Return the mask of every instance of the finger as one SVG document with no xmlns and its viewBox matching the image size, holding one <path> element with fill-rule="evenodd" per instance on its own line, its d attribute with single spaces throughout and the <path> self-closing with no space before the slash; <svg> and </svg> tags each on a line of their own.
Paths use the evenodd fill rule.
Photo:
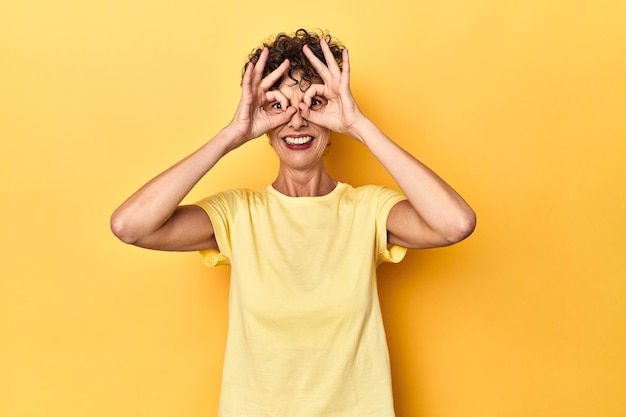
<svg viewBox="0 0 626 417">
<path fill-rule="evenodd" d="M 350 81 L 350 66 L 348 50 L 343 48 L 342 53 L 342 86 L 344 87 L 348 87 L 349 89 Z"/>
<path fill-rule="evenodd" d="M 311 50 L 307 44 L 303 48 L 303 52 L 317 73 L 324 83 L 328 83 L 330 80 L 330 72 L 327 67 Z"/>
<path fill-rule="evenodd" d="M 320 41 L 320 45 L 326 61 L 326 65 L 333 75 L 338 76 L 342 73 L 329 46 L 323 37 Z"/>
<path fill-rule="evenodd" d="M 278 67 L 264 78 L 261 82 L 260 86 L 264 91 L 268 91 L 286 72 L 288 70 L 290 63 L 288 59 L 285 59 L 279 67 Z"/>
<path fill-rule="evenodd" d="M 276 114 L 270 116 L 271 129 L 286 123 L 291 119 L 298 109 L 290 105 L 284 112 Z"/>
<path fill-rule="evenodd" d="M 289 101 L 280 91 L 276 90 L 269 90 L 265 95 L 266 103 L 273 103 L 277 102 L 280 103 L 280 111 L 281 113 L 288 109 L 289 105 Z"/>
<path fill-rule="evenodd" d="M 242 88 L 247 89 L 250 87 L 254 65 L 250 62 L 249 61 L 246 65 L 243 77 L 242 78 Z"/>
<path fill-rule="evenodd" d="M 307 120 L 318 125 L 323 126 L 321 115 L 317 112 L 311 110 L 310 106 L 303 102 L 298 103 L 298 108 L 302 117 Z"/>
<path fill-rule="evenodd" d="M 254 66 L 252 81 L 254 84 L 258 84 L 261 81 L 264 69 L 266 64 L 269 51 L 267 47 L 264 47 L 261 53 L 257 62 Z"/>
<path fill-rule="evenodd" d="M 307 107 L 311 106 L 312 99 L 317 96 L 324 97 L 327 101 L 329 98 L 327 92 L 326 85 L 322 84 L 316 84 L 314 83 L 308 88 L 304 95 L 303 100 Z"/>
<path fill-rule="evenodd" d="M 303 117 L 308 120 L 312 112 L 309 105 L 304 102 L 300 102 L 298 105 L 298 109 L 300 112 L 302 117 Z"/>
</svg>

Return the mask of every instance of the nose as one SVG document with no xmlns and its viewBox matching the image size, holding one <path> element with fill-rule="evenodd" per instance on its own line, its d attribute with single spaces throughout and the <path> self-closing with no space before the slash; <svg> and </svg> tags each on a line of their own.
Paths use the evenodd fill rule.
<svg viewBox="0 0 626 417">
<path fill-rule="evenodd" d="M 295 130 L 297 130 L 307 126 L 308 124 L 306 120 L 302 117 L 300 109 L 296 109 L 298 110 L 294 113 L 289 122 L 289 127 L 290 127 Z"/>
</svg>

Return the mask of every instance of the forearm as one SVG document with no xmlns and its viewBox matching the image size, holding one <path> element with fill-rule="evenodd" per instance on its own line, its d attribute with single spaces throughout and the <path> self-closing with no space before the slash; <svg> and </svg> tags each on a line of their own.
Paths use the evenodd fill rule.
<svg viewBox="0 0 626 417">
<path fill-rule="evenodd" d="M 381 131 L 376 125 L 367 118 L 363 118 L 356 124 L 351 134 L 366 146 L 392 176 L 402 191 L 407 197 L 411 205 L 428 228 L 447 241 L 457 240 L 459 236 L 468 234 L 474 226 L 475 219 L 474 212 L 458 193 L 433 171 L 394 142 Z"/>
<path fill-rule="evenodd" d="M 151 180 L 129 197 L 120 207 L 116 209 L 111 218 L 111 227 L 115 235 L 125 242 L 131 243 L 158 230 L 169 219 L 185 197 L 200 179 L 215 166 L 220 159 L 233 148 L 232 135 L 228 129 L 224 129 L 203 146 L 193 153 Z"/>
</svg>

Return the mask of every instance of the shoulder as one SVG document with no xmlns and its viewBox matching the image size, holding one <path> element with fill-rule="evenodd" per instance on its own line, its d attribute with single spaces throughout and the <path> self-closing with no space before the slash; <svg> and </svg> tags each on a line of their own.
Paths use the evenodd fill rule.
<svg viewBox="0 0 626 417">
<path fill-rule="evenodd" d="M 200 202 L 205 202 L 209 203 L 214 202 L 227 202 L 234 203 L 254 199 L 256 194 L 257 194 L 261 191 L 254 191 L 247 189 L 231 189 L 229 190 L 221 191 L 208 196 L 200 200 Z"/>
<path fill-rule="evenodd" d="M 354 196 L 359 199 L 366 199 L 373 202 L 377 201 L 396 200 L 396 202 L 406 199 L 406 197 L 399 191 L 380 185 L 369 184 L 356 187 L 346 184 L 345 194 Z"/>
<path fill-rule="evenodd" d="M 229 213 L 233 214 L 252 205 L 256 205 L 260 197 L 261 191 L 254 191 L 247 189 L 232 189 L 215 193 L 200 200 L 195 203 L 209 213 Z"/>
</svg>

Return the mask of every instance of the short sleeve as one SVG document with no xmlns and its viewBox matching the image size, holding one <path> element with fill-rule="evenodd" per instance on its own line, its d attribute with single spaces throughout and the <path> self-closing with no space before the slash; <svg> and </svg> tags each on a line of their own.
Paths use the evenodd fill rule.
<svg viewBox="0 0 626 417">
<path fill-rule="evenodd" d="M 387 240 L 388 235 L 387 228 L 387 219 L 392 208 L 399 202 L 408 199 L 402 193 L 385 187 L 377 187 L 376 194 L 376 225 L 377 265 L 385 262 L 396 263 L 400 262 L 406 254 L 407 249 L 401 246 L 389 244 Z"/>
<path fill-rule="evenodd" d="M 211 267 L 230 264 L 231 249 L 230 226 L 237 207 L 237 190 L 218 193 L 205 198 L 194 204 L 205 210 L 211 221 L 214 230 L 214 234 L 218 245 L 218 249 L 207 249 L 199 251 L 203 261 L 207 266 Z"/>
</svg>

